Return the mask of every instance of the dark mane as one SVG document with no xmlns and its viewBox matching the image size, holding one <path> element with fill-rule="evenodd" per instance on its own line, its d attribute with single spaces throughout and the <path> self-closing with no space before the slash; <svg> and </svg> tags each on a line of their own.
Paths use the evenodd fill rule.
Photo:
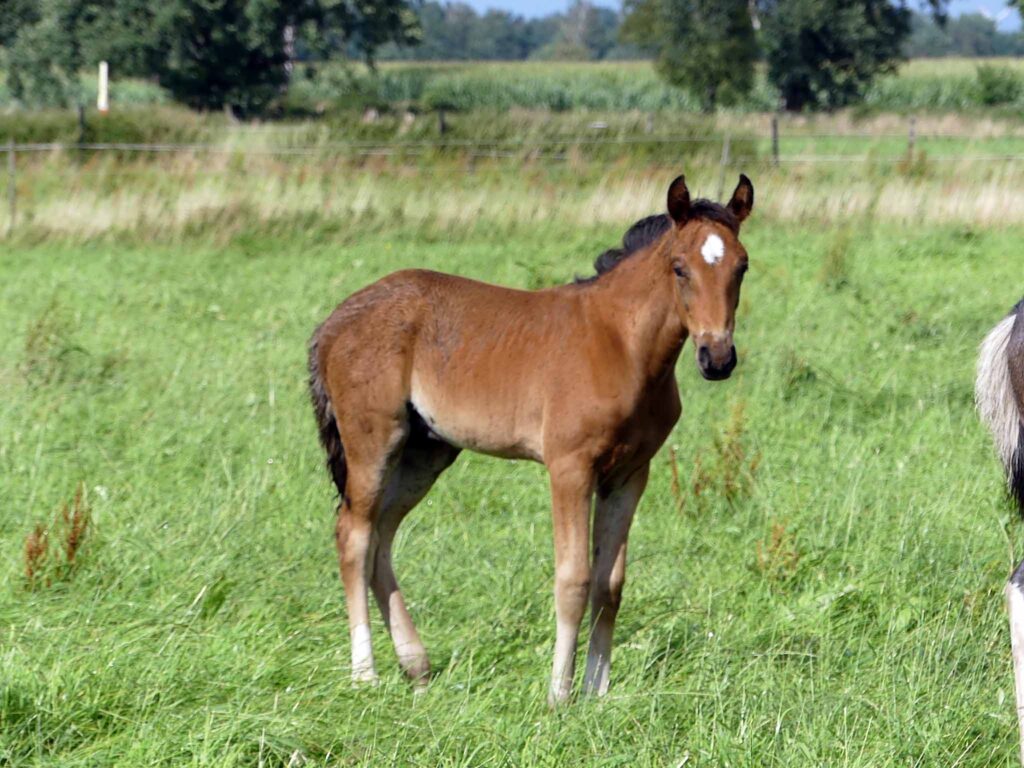
<svg viewBox="0 0 1024 768">
<path fill-rule="evenodd" d="M 667 214 L 647 216 L 633 224 L 626 232 L 620 247 L 606 250 L 593 263 L 597 275 L 583 279 L 577 279 L 577 282 L 589 282 L 610 271 L 625 259 L 656 242 L 673 225 Z M 739 223 L 733 213 L 720 204 L 704 199 L 697 199 L 691 204 L 690 217 L 720 223 L 734 232 L 738 232 Z"/>
</svg>

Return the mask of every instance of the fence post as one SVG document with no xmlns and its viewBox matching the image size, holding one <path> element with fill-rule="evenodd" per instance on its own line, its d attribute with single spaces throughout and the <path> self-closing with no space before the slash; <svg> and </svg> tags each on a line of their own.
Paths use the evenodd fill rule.
<svg viewBox="0 0 1024 768">
<path fill-rule="evenodd" d="M 724 194 L 725 189 L 725 177 L 726 167 L 730 161 L 731 139 L 730 133 L 726 132 L 723 141 L 722 152 L 720 166 L 720 170 L 716 200 L 721 200 Z"/>
<path fill-rule="evenodd" d="M 645 133 L 649 134 L 653 133 L 654 127 L 654 117 L 653 113 L 648 112 L 646 116 L 645 125 Z"/>
<path fill-rule="evenodd" d="M 16 215 L 16 180 L 15 175 L 16 171 L 15 150 L 14 139 L 10 138 L 7 145 L 7 154 L 8 188 L 9 215 L 7 227 L 7 234 L 9 238 L 13 233 Z"/>
<path fill-rule="evenodd" d="M 97 108 L 101 115 L 105 115 L 109 110 L 109 71 L 108 62 L 102 60 L 99 64 L 98 81 Z M 294 33 L 291 27 L 286 27 L 285 33 L 286 43 L 286 53 L 289 42 L 288 37 L 289 29 Z M 287 74 L 291 75 L 291 61 L 289 60 L 285 66 Z M 292 49 L 294 45 L 292 41 Z"/>
<path fill-rule="evenodd" d="M 779 163 L 779 144 L 778 121 L 777 115 L 773 115 L 771 121 L 771 141 L 772 163 L 774 167 L 778 167 Z"/>
<path fill-rule="evenodd" d="M 916 117 L 912 116 L 910 119 L 908 135 L 908 158 L 913 160 L 916 140 Z"/>
<path fill-rule="evenodd" d="M 85 143 L 87 130 L 85 106 L 80 102 L 77 107 L 78 132 L 77 143 L 81 144 Z"/>
</svg>

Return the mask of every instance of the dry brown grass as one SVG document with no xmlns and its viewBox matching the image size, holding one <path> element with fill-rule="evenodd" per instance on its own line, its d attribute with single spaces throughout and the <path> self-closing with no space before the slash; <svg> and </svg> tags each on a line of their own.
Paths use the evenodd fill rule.
<svg viewBox="0 0 1024 768">
<path fill-rule="evenodd" d="M 799 567 L 801 556 L 794 537 L 788 530 L 786 522 L 773 522 L 768 536 L 756 543 L 755 548 L 757 569 L 768 579 L 779 581 L 785 580 L 795 575 Z"/>
<path fill-rule="evenodd" d="M 583 227 L 601 223 L 622 225 L 662 208 L 666 181 L 684 169 L 696 194 L 714 196 L 720 169 L 702 145 L 661 146 L 655 156 L 623 154 L 614 159 L 570 146 L 555 158 L 523 149 L 503 158 L 471 157 L 466 152 L 434 157 L 406 156 L 343 157 L 333 153 L 321 127 L 302 125 L 275 130 L 230 132 L 216 142 L 222 151 L 78 156 L 59 151 L 19 156 L 17 236 L 26 232 L 72 238 L 89 238 L 124 233 L 163 238 L 204 227 L 229 235 L 236 230 L 303 219 L 344 226 L 382 219 L 449 230 L 476 225 L 533 225 L 556 221 Z M 709 138 L 727 132 L 743 138 L 726 178 L 729 185 L 741 169 L 755 180 L 759 220 L 832 224 L 868 217 L 898 224 L 956 224 L 998 227 L 1024 222 L 1024 158 L 1024 124 L 1006 120 L 945 115 L 918 118 L 918 135 L 958 134 L 962 139 L 921 139 L 911 159 L 905 152 L 906 117 L 889 115 L 860 119 L 846 114 L 787 118 L 783 121 L 784 153 L 780 168 L 767 161 L 768 115 L 721 115 L 714 118 Z M 307 143 L 323 154 L 284 156 L 265 152 Z M 6 230 L 6 206 L 0 216 L 0 234 Z"/>
<path fill-rule="evenodd" d="M 675 445 L 670 445 L 669 450 L 668 462 L 670 466 L 671 476 L 671 492 L 677 511 L 682 511 L 685 505 L 685 501 L 679 472 L 676 447 Z"/>
<path fill-rule="evenodd" d="M 751 449 L 746 434 L 747 423 L 744 401 L 737 401 L 731 408 L 728 420 L 714 440 L 710 450 L 702 453 L 696 457 L 691 477 L 691 490 L 698 510 L 703 511 L 715 499 L 723 499 L 730 507 L 750 496 L 761 459 L 760 451 Z"/>
<path fill-rule="evenodd" d="M 88 237 L 138 231 L 161 237 L 213 221 L 219 226 L 249 226 L 313 215 L 326 222 L 353 223 L 395 216 L 410 224 L 427 224 L 446 229 L 478 224 L 535 224 L 558 221 L 585 226 L 597 223 L 625 224 L 661 208 L 666 181 L 678 168 L 644 169 L 626 174 L 618 171 L 597 177 L 589 190 L 565 188 L 553 194 L 548 183 L 530 178 L 530 173 L 502 174 L 502 181 L 447 181 L 436 169 L 411 171 L 410 178 L 364 171 L 347 172 L 344 184 L 335 184 L 321 173 L 282 173 L 259 167 L 243 173 L 206 167 L 200 174 L 185 165 L 158 185 L 136 183 L 129 175 L 122 184 L 92 186 L 72 168 L 68 191 L 40 191 L 22 198 L 18 227 L 68 237 Z M 878 220 L 900 223 L 1006 226 L 1024 222 L 1024 174 L 1017 165 L 1004 165 L 979 179 L 976 168 L 966 161 L 946 172 L 925 177 L 851 178 L 840 183 L 812 168 L 744 169 L 756 179 L 759 219 L 775 221 L 837 223 L 873 214 Z M 698 191 L 713 195 L 713 169 L 688 169 Z"/>
<path fill-rule="evenodd" d="M 24 549 L 25 571 L 26 578 L 30 584 L 34 584 L 38 575 L 42 573 L 45 567 L 48 553 L 48 529 L 42 524 L 36 524 L 33 530 L 26 538 Z"/>
<path fill-rule="evenodd" d="M 81 550 L 86 541 L 91 521 L 90 511 L 83 484 L 79 483 L 71 502 L 63 504 L 48 526 L 38 522 L 26 538 L 24 548 L 24 572 L 29 588 L 41 585 L 50 586 L 53 582 L 67 579 L 73 574 Z M 52 538 L 57 544 L 58 550 L 52 552 L 49 545 Z"/>
</svg>

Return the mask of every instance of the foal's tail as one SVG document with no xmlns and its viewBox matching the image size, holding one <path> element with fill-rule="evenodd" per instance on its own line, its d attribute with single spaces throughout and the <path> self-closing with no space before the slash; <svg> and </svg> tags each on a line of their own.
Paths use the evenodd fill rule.
<svg viewBox="0 0 1024 768">
<path fill-rule="evenodd" d="M 310 395 L 313 405 L 321 442 L 327 454 L 327 465 L 340 497 L 344 498 L 347 468 L 343 447 L 329 395 L 325 389 L 319 364 L 318 348 L 321 328 L 317 327 L 310 341 L 308 362 Z"/>
<path fill-rule="evenodd" d="M 1006 472 L 1009 491 L 1024 516 L 1024 300 L 990 332 L 981 345 L 976 384 L 976 404 L 982 420 L 991 431 Z"/>
</svg>

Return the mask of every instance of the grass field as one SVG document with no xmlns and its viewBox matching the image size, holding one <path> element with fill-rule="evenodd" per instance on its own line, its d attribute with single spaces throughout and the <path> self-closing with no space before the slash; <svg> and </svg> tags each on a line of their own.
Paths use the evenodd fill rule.
<svg viewBox="0 0 1024 768">
<path fill-rule="evenodd" d="M 287 229 L 243 206 L 170 228 L 28 228 L 0 250 L 0 707 L 0 766 L 488 765 L 717 766 L 1010 766 L 1017 760 L 1010 656 L 1000 588 L 1021 549 L 992 450 L 972 411 L 975 345 L 1021 293 L 1018 225 L 989 228 L 969 222 L 907 226 L 884 218 L 801 222 L 772 203 L 796 178 L 759 188 L 759 206 L 744 235 L 752 259 L 739 319 L 740 369 L 726 384 L 702 382 L 686 349 L 678 371 L 685 415 L 658 459 L 632 537 L 610 696 L 549 713 L 544 703 L 553 635 L 551 536 L 545 475 L 537 466 L 464 455 L 399 534 L 396 568 L 434 663 L 429 693 L 413 698 L 374 615 L 381 686 L 355 691 L 348 682 L 349 641 L 332 543 L 333 501 L 305 392 L 305 342 L 315 324 L 349 292 L 400 266 L 429 267 L 528 288 L 569 280 L 621 235 L 639 201 L 661 199 L 652 177 L 597 217 L 569 171 L 539 200 L 569 199 L 560 215 L 531 217 L 522 205 L 499 215 L 442 217 L 435 195 L 463 202 L 476 177 L 436 176 L 432 187 L 414 173 L 403 198 L 398 171 L 371 216 L 333 218 L 313 204 Z M 60 511 L 81 483 L 91 522 L 69 568 Z M 48 553 L 31 581 L 24 575 L 26 540 L 38 524 L 51 525 Z M 524 195 L 509 177 L 493 176 L 478 210 L 501 211 L 502 178 Z M 94 204 L 68 186 L 85 222 Z M 419 194 L 434 226 L 412 217 Z M 113 193 L 124 180 L 108 169 L 103 189 Z M 708 170 L 697 187 L 714 186 Z"/>
</svg>

